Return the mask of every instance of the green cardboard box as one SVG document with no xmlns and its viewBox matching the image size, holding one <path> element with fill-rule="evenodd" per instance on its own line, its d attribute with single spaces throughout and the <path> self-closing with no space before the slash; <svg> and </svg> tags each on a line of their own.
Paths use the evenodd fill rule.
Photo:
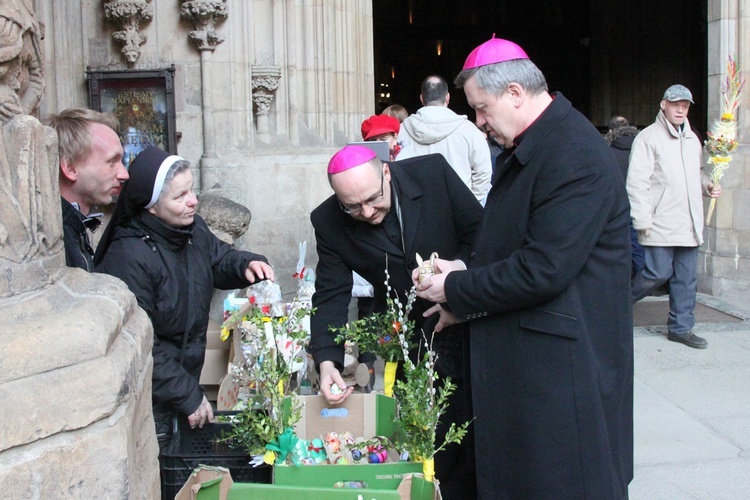
<svg viewBox="0 0 750 500">
<path fill-rule="evenodd" d="M 295 431 L 300 439 L 324 438 L 328 432 L 335 431 L 340 434 L 345 431 L 351 432 L 353 436 L 369 438 L 376 436 L 384 436 L 390 439 L 397 437 L 400 429 L 395 421 L 396 409 L 396 400 L 377 393 L 363 394 L 357 393 L 351 395 L 340 405 L 330 406 L 322 396 L 304 396 L 298 397 L 303 406 L 302 417 L 295 427 Z M 279 485 L 319 487 L 332 487 L 337 481 L 364 481 L 370 489 L 397 489 L 404 474 L 422 471 L 422 463 L 399 462 L 382 464 L 289 466 L 283 465 L 274 466 L 274 474 L 273 483 Z"/>
<path fill-rule="evenodd" d="M 254 498 L 281 499 L 355 499 L 359 498 L 384 500 L 410 498 L 414 500 L 433 499 L 434 486 L 420 477 L 412 477 L 411 493 L 400 494 L 397 490 L 401 484 L 405 474 L 422 473 L 422 463 L 396 462 L 382 464 L 338 465 L 274 466 L 273 485 L 235 483 L 229 493 L 228 499 L 243 500 Z M 357 393 L 349 396 L 343 404 L 330 407 L 322 396 L 299 396 L 303 406 L 301 419 L 294 429 L 300 439 L 324 438 L 329 431 L 343 432 L 348 431 L 357 437 L 385 436 L 392 440 L 401 430 L 395 421 L 396 401 L 379 393 L 362 394 Z M 333 488 L 334 483 L 360 480 L 368 485 L 367 489 Z"/>
<path fill-rule="evenodd" d="M 387 500 L 431 500 L 435 499 L 434 485 L 415 475 L 411 481 L 411 485 L 405 483 L 405 487 L 389 489 L 354 489 L 272 485 L 251 483 L 234 483 L 228 493 L 227 500 L 249 500 L 261 498 L 265 500 Z M 360 467 L 369 467 L 365 464 Z"/>
</svg>

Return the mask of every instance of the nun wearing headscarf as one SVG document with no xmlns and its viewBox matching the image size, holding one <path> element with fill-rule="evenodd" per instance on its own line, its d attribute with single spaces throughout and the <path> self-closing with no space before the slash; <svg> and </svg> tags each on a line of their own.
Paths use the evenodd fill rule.
<svg viewBox="0 0 750 500">
<path fill-rule="evenodd" d="M 204 361 L 209 308 L 214 288 L 227 289 L 241 288 L 264 279 L 274 280 L 274 273 L 264 256 L 245 251 L 238 251 L 212 234 L 205 222 L 196 212 L 197 199 L 193 189 L 193 178 L 188 161 L 151 146 L 138 155 L 129 168 L 130 179 L 124 184 L 111 220 L 103 235 L 95 256 L 96 271 L 116 276 L 126 283 L 152 321 L 154 333 L 152 399 L 157 436 L 162 451 L 170 439 L 172 417 L 179 415 L 186 417 L 191 428 L 213 421 L 213 411 L 198 382 Z"/>
</svg>

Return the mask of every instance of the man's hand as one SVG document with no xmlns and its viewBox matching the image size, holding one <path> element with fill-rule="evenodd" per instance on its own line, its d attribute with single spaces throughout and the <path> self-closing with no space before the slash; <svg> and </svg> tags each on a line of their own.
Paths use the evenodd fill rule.
<svg viewBox="0 0 750 500">
<path fill-rule="evenodd" d="M 267 279 L 273 282 L 275 277 L 273 269 L 270 265 L 262 261 L 251 261 L 245 271 L 245 278 L 251 283 Z"/>
<path fill-rule="evenodd" d="M 466 270 L 466 265 L 462 261 L 458 260 L 450 261 L 438 258 L 433 261 L 434 274 L 447 273 L 456 270 Z M 418 285 L 419 273 L 419 266 L 412 271 L 412 280 L 414 285 Z"/>
<path fill-rule="evenodd" d="M 714 198 L 718 198 L 721 194 L 721 188 L 720 184 L 711 182 L 709 182 L 707 188 L 708 186 L 708 190 L 710 197 Z"/>
<path fill-rule="evenodd" d="M 340 373 L 332 361 L 324 361 L 319 364 L 320 380 L 320 389 L 322 394 L 329 404 L 341 404 L 352 392 L 354 387 L 348 387 L 342 378 Z M 342 392 L 338 394 L 332 394 L 331 389 L 332 385 L 336 385 Z"/>
<path fill-rule="evenodd" d="M 412 274 L 412 279 L 417 291 L 417 296 L 435 303 L 446 302 L 446 297 L 444 291 L 444 282 L 448 274 L 453 271 L 466 270 L 465 264 L 459 260 L 448 261 L 443 259 L 435 259 L 433 266 L 435 274 L 419 283 L 419 268 L 415 269 Z"/>
<path fill-rule="evenodd" d="M 446 301 L 446 298 L 444 288 L 444 283 L 446 278 L 449 273 L 443 273 L 439 274 L 436 274 L 416 284 L 417 296 L 419 297 L 438 304 Z"/>
<path fill-rule="evenodd" d="M 637 230 L 638 235 L 646 238 L 650 236 L 650 228 L 646 228 L 648 229 L 643 229 Z"/>
<path fill-rule="evenodd" d="M 428 317 L 433 314 L 437 313 L 441 316 L 434 328 L 434 332 L 440 332 L 444 328 L 460 322 L 459 321 L 454 314 L 442 308 L 440 304 L 436 304 L 424 312 L 423 315 L 424 317 Z"/>
</svg>

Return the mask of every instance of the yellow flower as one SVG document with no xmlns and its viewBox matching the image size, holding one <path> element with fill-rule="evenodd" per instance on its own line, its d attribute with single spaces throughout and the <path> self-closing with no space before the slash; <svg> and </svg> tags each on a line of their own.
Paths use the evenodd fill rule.
<svg viewBox="0 0 750 500">
<path fill-rule="evenodd" d="M 729 156 L 711 156 L 709 159 L 710 162 L 716 165 L 717 164 L 721 164 L 728 163 L 733 159 Z"/>
<path fill-rule="evenodd" d="M 263 316 L 261 319 L 262 322 L 271 322 L 272 320 L 272 318 L 267 316 Z"/>
<path fill-rule="evenodd" d="M 223 342 L 227 341 L 230 335 L 230 331 L 228 328 L 224 327 L 221 328 L 221 333 L 220 338 Z"/>
<path fill-rule="evenodd" d="M 735 119 L 734 114 L 730 112 L 726 112 L 721 115 L 721 121 L 734 121 Z"/>
<path fill-rule="evenodd" d="M 264 463 L 269 464 L 267 465 L 272 465 L 275 463 L 276 459 L 276 453 L 273 451 L 269 450 L 264 454 L 263 459 Z"/>
</svg>

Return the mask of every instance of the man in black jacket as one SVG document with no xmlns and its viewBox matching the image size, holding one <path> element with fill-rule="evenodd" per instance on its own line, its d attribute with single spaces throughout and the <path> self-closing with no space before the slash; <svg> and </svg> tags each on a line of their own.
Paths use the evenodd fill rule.
<svg viewBox="0 0 750 500">
<path fill-rule="evenodd" d="M 128 173 L 123 163 L 123 147 L 116 131 L 119 122 L 113 115 L 82 108 L 69 108 L 56 115 L 50 115 L 43 122 L 56 130 L 58 137 L 59 159 L 59 186 L 61 197 L 66 265 L 93 272 L 93 251 L 87 230 L 94 232 L 100 224 L 98 208 L 111 204 L 116 200 L 123 182 L 128 179 Z"/>
<path fill-rule="evenodd" d="M 459 264 L 436 260 L 440 272 L 418 285 L 418 295 L 450 308 L 450 313 L 441 312 L 443 322 L 467 320 L 470 328 L 471 370 L 479 498 L 491 499 L 544 498 L 589 498 L 626 499 L 633 474 L 633 339 L 630 295 L 629 208 L 624 182 L 612 153 L 592 124 L 560 93 L 548 93 L 545 77 L 514 42 L 494 38 L 473 50 L 456 80 L 477 114 L 477 123 L 509 150 L 506 160 L 498 165 L 469 262 Z"/>
<path fill-rule="evenodd" d="M 352 286 L 352 271 L 356 271 L 374 286 L 375 312 L 385 312 L 388 292 L 385 285 L 386 256 L 392 290 L 399 294 L 402 304 L 411 286 L 411 271 L 417 267 L 416 254 L 427 257 L 433 252 L 449 258 L 467 259 L 482 213 L 481 205 L 443 157 L 437 154 L 415 157 L 407 160 L 382 163 L 370 149 L 359 146 L 347 146 L 332 157 L 328 169 L 329 181 L 335 193 L 312 212 L 311 219 L 315 232 L 319 260 L 316 271 L 316 290 L 312 300 L 316 312 L 311 318 L 311 352 L 320 371 L 321 393 L 333 404 L 343 401 L 350 393 L 340 375 L 344 357 L 344 347 L 335 342 L 331 329 L 346 325 Z M 441 332 L 437 370 L 440 376 L 450 375 L 458 385 L 447 414 L 442 417 L 439 432 L 444 434 L 451 421 L 462 423 L 471 419 L 470 395 L 467 377 L 463 376 L 468 367 L 463 358 L 467 353 L 463 327 L 451 332 Z M 471 498 L 474 493 L 473 452 L 472 438 L 468 437 L 461 446 L 451 445 L 436 456 L 436 475 L 446 498 Z M 409 318 L 430 337 L 436 318 L 425 319 L 421 314 L 433 304 L 424 300 L 417 300 Z M 343 390 L 341 394 L 330 393 L 333 383 Z"/>
</svg>

